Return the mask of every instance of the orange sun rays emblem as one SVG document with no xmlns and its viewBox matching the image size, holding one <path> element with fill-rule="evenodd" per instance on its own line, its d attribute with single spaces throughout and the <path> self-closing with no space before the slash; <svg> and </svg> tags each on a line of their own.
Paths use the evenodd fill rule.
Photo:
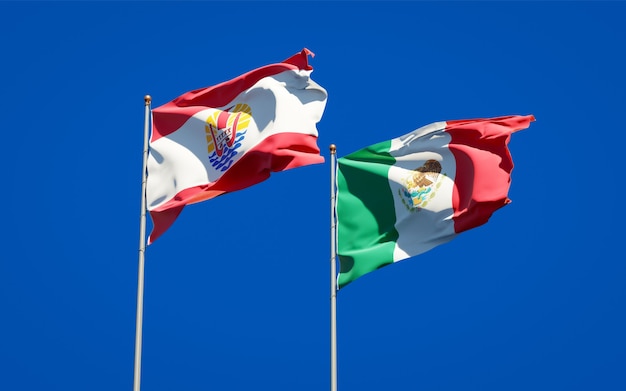
<svg viewBox="0 0 626 391">
<path fill-rule="evenodd" d="M 217 110 L 207 118 L 205 128 L 207 143 L 207 147 L 209 154 L 216 153 L 217 157 L 221 157 L 227 148 L 232 148 L 235 142 L 238 133 L 248 128 L 251 117 L 251 110 L 248 105 L 240 103 L 223 111 Z"/>
</svg>

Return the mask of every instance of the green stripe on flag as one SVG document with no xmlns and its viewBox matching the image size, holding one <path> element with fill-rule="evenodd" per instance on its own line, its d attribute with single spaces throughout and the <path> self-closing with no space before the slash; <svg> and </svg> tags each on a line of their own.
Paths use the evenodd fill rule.
<svg viewBox="0 0 626 391">
<path fill-rule="evenodd" d="M 398 235 L 395 226 L 396 220 L 393 195 L 389 187 L 388 175 L 389 169 L 396 161 L 389 153 L 391 141 L 385 141 L 355 152 L 338 160 L 337 189 L 337 216 L 338 254 L 340 262 L 340 270 L 338 282 L 339 289 L 361 276 L 393 262 L 393 253 Z"/>
</svg>

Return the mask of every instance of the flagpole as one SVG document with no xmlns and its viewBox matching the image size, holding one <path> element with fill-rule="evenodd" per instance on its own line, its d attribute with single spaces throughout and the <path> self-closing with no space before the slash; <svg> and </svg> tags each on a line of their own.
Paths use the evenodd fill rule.
<svg viewBox="0 0 626 391">
<path fill-rule="evenodd" d="M 331 162 L 331 252 L 330 306 L 330 348 L 331 355 L 330 359 L 331 365 L 331 382 L 330 387 L 331 391 L 337 391 L 337 338 L 336 315 L 337 284 L 336 281 L 337 277 L 336 268 L 336 222 L 335 209 L 336 155 L 336 145 L 330 144 Z"/>
<path fill-rule="evenodd" d="M 137 307 L 136 318 L 135 358 L 134 367 L 134 382 L 133 391 L 140 391 L 141 363 L 142 341 L 143 305 L 144 281 L 145 249 L 146 247 L 146 194 L 147 170 L 149 125 L 151 98 L 149 94 L 144 97 L 145 105 L 144 138 L 143 154 L 141 202 L 140 233 L 139 244 L 138 269 Z"/>
</svg>

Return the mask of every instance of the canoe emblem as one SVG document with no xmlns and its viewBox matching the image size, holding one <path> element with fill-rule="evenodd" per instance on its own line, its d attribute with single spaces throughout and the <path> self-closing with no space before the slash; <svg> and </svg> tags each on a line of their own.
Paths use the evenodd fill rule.
<svg viewBox="0 0 626 391">
<path fill-rule="evenodd" d="M 205 130 L 210 164 L 217 170 L 224 172 L 232 165 L 235 156 L 238 152 L 237 150 L 241 145 L 241 141 L 245 138 L 245 134 L 251 118 L 251 108 L 246 104 L 237 104 L 225 110 L 216 110 L 206 119 Z"/>
</svg>

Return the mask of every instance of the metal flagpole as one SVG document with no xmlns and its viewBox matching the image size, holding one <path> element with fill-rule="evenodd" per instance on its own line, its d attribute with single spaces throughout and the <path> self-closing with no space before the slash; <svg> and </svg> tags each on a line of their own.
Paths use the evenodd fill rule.
<svg viewBox="0 0 626 391">
<path fill-rule="evenodd" d="M 336 317 L 337 281 L 336 264 L 336 223 L 335 208 L 336 156 L 336 145 L 330 144 L 331 162 L 331 261 L 330 300 L 330 333 L 331 339 L 330 344 L 331 355 L 330 359 L 331 363 L 331 383 L 330 385 L 331 391 L 337 391 L 337 336 Z"/>
<path fill-rule="evenodd" d="M 141 203 L 140 231 L 139 246 L 137 303 L 136 324 L 135 352 L 134 373 L 134 384 L 133 391 L 140 391 L 141 363 L 142 339 L 143 307 L 144 277 L 145 251 L 146 245 L 146 193 L 147 171 L 149 128 L 151 98 L 149 94 L 144 97 L 145 105 L 144 142 L 143 153 Z"/>
</svg>

